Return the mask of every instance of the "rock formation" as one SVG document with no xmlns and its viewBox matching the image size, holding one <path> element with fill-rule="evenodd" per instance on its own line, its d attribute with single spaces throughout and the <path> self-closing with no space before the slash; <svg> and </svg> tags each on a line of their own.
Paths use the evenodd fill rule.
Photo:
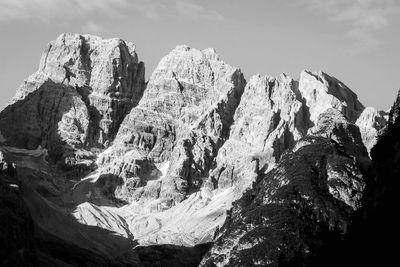
<svg viewBox="0 0 400 267">
<path fill-rule="evenodd" d="M 357 126 L 346 121 L 343 115 L 336 109 L 331 108 L 321 114 L 315 126 L 310 130 L 310 134 L 299 140 L 292 152 L 284 155 L 275 168 L 265 174 L 259 174 L 252 186 L 239 200 L 235 202 L 222 228 L 218 233 L 219 237 L 209 253 L 201 264 L 207 266 L 214 264 L 218 266 L 244 266 L 258 265 L 267 266 L 296 265 L 310 262 L 323 244 L 345 235 L 355 212 L 360 209 L 365 182 L 362 173 L 368 166 L 368 156 L 364 146 Z M 324 236 L 330 236 L 324 241 Z"/>
<path fill-rule="evenodd" d="M 371 107 L 366 107 L 359 117 L 356 122 L 360 129 L 363 140 L 363 142 L 367 148 L 368 152 L 373 148 L 377 141 L 377 137 L 379 134 L 380 130 L 384 128 L 387 124 L 388 114 L 383 111 L 378 111 Z"/>
<path fill-rule="evenodd" d="M 163 198 L 166 206 L 170 206 L 174 202 L 181 202 L 191 189 L 197 190 L 211 168 L 212 160 L 219 148 L 227 138 L 229 134 L 229 128 L 233 121 L 233 114 L 244 88 L 245 82 L 241 71 L 221 61 L 214 50 L 208 49 L 202 51 L 184 46 L 177 46 L 170 54 L 163 58 L 150 78 L 145 92 L 138 106 L 132 109 L 122 124 L 112 147 L 104 152 L 99 159 L 99 165 L 108 166 L 104 171 L 123 177 L 131 189 L 137 188 L 130 197 L 136 200 L 140 198 Z M 161 172 L 157 166 L 169 165 L 163 178 L 160 180 Z"/>
<path fill-rule="evenodd" d="M 397 175 L 397 129 L 400 111 L 398 100 L 389 114 L 362 106 L 354 92 L 337 79 L 322 72 L 303 71 L 298 82 L 284 73 L 277 77 L 253 75 L 247 84 L 241 70 L 222 61 L 214 49 L 200 50 L 183 45 L 178 46 L 162 59 L 145 85 L 144 78 L 144 64 L 139 62 L 134 44 L 118 39 L 103 39 L 91 35 L 63 34 L 48 45 L 41 59 L 39 69 L 22 84 L 10 104 L 0 114 L 0 181 L 3 228 L 18 231 L 20 235 L 0 234 L 2 240 L 13 240 L 15 246 L 7 249 L 6 263 L 23 264 L 34 261 L 45 266 L 86 265 L 109 266 L 151 266 L 156 264 L 217 266 L 237 266 L 320 265 L 332 247 L 339 246 L 342 253 L 376 224 L 375 211 L 393 199 L 385 197 Z"/>
<path fill-rule="evenodd" d="M 89 113 L 84 103 L 75 88 L 47 80 L 34 91 L 22 99 L 7 107 L 0 115 L 1 119 L 0 124 L 2 129 L 2 133 L 6 140 L 6 143 L 11 146 L 29 149 L 35 149 L 39 146 L 46 147 L 52 155 L 62 151 L 62 146 L 73 148 L 84 148 L 89 138 L 89 128 L 90 120 Z"/>
<path fill-rule="evenodd" d="M 364 109 L 364 106 L 357 100 L 357 95 L 341 82 L 335 78 L 328 75 L 322 72 L 311 72 L 306 70 L 301 73 L 299 83 L 299 90 L 306 104 L 309 108 L 310 118 L 311 122 L 316 123 L 318 116 L 328 108 L 333 108 L 339 110 L 349 122 L 355 123 L 358 118 Z"/>
<path fill-rule="evenodd" d="M 144 64 L 139 61 L 133 44 L 119 39 L 102 39 L 96 36 L 72 34 L 63 34 L 54 41 L 48 44 L 41 58 L 38 71 L 29 77 L 19 88 L 13 101 L 24 100 L 29 94 L 38 90 L 50 79 L 57 85 L 54 89 L 59 94 L 64 94 L 63 89 L 73 87 L 73 89 L 69 89 L 85 103 L 86 111 L 90 114 L 85 118 L 90 121 L 89 131 L 85 140 L 87 145 L 105 147 L 112 141 L 124 117 L 129 111 L 140 99 L 144 89 Z M 68 84 L 70 87 L 65 87 L 60 84 Z"/>
</svg>

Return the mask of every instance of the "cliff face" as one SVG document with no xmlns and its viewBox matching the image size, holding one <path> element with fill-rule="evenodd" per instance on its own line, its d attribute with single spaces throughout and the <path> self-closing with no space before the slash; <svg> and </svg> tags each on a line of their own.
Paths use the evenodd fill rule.
<svg viewBox="0 0 400 267">
<path fill-rule="evenodd" d="M 366 107 L 360 116 L 355 123 L 359 126 L 363 139 L 363 141 L 369 153 L 375 145 L 380 131 L 387 125 L 388 114 L 383 111 L 378 111 L 370 107 Z"/>
<path fill-rule="evenodd" d="M 119 39 L 102 39 L 96 36 L 72 34 L 64 34 L 48 44 L 41 58 L 38 71 L 21 84 L 12 102 L 23 100 L 31 93 L 36 91 L 50 80 L 57 84 L 53 90 L 63 94 L 66 87 L 59 85 L 64 84 L 72 87 L 75 95 L 81 99 L 88 114 L 86 118 L 90 123 L 85 141 L 87 146 L 107 147 L 110 141 L 112 141 L 123 119 L 130 109 L 138 103 L 144 90 L 144 64 L 139 61 L 133 44 Z M 57 102 L 57 98 L 51 100 Z"/>
<path fill-rule="evenodd" d="M 138 106 L 132 109 L 122 124 L 112 147 L 99 156 L 99 165 L 103 166 L 103 173 L 110 173 L 122 177 L 129 188 L 122 187 L 119 196 L 127 200 L 146 198 L 160 198 L 165 205 L 169 206 L 174 202 L 181 202 L 190 190 L 198 190 L 203 179 L 207 177 L 214 157 L 219 148 L 225 141 L 229 135 L 229 128 L 233 121 L 233 114 L 244 88 L 245 82 L 241 71 L 221 61 L 214 50 L 208 49 L 202 51 L 184 46 L 178 46 L 170 54 L 163 58 L 150 78 L 145 92 Z M 163 175 L 160 166 L 166 166 Z"/>
<path fill-rule="evenodd" d="M 99 264 L 151 264 L 147 254 L 160 253 L 155 262 L 197 264 L 208 246 L 194 247 L 199 244 L 214 242 L 201 264 L 205 266 L 282 265 L 315 264 L 321 257 L 321 251 L 333 244 L 341 244 L 351 233 L 359 215 L 373 211 L 375 203 L 387 203 L 384 197 L 391 180 L 374 179 L 373 166 L 377 171 L 376 177 L 396 177 L 398 107 L 397 103 L 389 114 L 364 107 L 350 89 L 337 79 L 322 72 L 303 71 L 298 82 L 285 74 L 275 77 L 255 75 L 246 82 L 240 69 L 225 63 L 213 49 L 200 50 L 183 45 L 177 47 L 161 60 L 145 87 L 144 78 L 144 64 L 138 60 L 134 45 L 119 39 L 103 39 L 90 35 L 64 34 L 48 45 L 42 57 L 39 69 L 22 84 L 11 104 L 0 113 L 0 147 L 16 164 L 20 179 L 27 189 L 20 193 L 38 230 L 33 239 L 46 249 L 45 254 L 71 264 L 94 263 Z M 74 251 L 69 257 L 59 258 L 58 252 L 67 249 Z M 134 253 L 129 249 L 138 243 L 150 247 L 136 249 Z M 173 259 L 164 259 L 169 252 L 174 253 Z M 174 244 L 159 247 L 154 244 Z M 375 148 L 378 134 L 382 134 Z M 108 230 L 117 234 L 110 236 Z"/>
<path fill-rule="evenodd" d="M 360 209 L 365 183 L 363 173 L 368 165 L 368 158 L 365 148 L 360 151 L 355 150 L 351 144 L 344 142 L 350 139 L 354 140 L 356 145 L 362 146 L 361 137 L 357 127 L 348 123 L 340 112 L 334 109 L 329 109 L 320 115 L 316 125 L 307 136 L 299 140 L 292 152 L 284 155 L 273 169 L 265 174 L 259 174 L 251 187 L 239 200 L 235 201 L 224 224 L 218 233 L 217 240 L 210 251 L 203 260 L 201 266 L 248 266 L 259 265 L 263 266 L 300 265 L 308 265 L 318 252 L 326 243 L 335 242 L 346 235 L 355 212 Z"/>
</svg>

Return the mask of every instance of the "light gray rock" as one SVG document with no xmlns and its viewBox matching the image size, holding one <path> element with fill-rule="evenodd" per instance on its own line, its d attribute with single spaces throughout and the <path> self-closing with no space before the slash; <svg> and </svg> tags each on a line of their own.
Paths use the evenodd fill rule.
<svg viewBox="0 0 400 267">
<path fill-rule="evenodd" d="M 219 148 L 228 137 L 234 114 L 244 88 L 245 81 L 240 70 L 221 61 L 214 50 L 208 49 L 202 51 L 185 46 L 177 46 L 173 51 L 161 60 L 150 79 L 142 99 L 137 107 L 133 108 L 122 124 L 112 147 L 101 154 L 98 161 L 100 165 L 109 164 L 103 172 L 111 172 L 117 175 L 121 175 L 126 179 L 132 178 L 141 182 L 131 183 L 141 187 L 147 182 L 133 173 L 127 174 L 122 170 L 133 167 L 141 170 L 146 169 L 143 165 L 152 166 L 166 162 L 170 162 L 168 171 L 162 181 L 155 181 L 149 184 L 149 188 L 158 193 L 150 193 L 148 188 L 141 188 L 137 190 L 142 198 L 163 198 L 168 205 L 182 201 L 190 190 L 198 190 L 203 178 L 207 177 L 214 157 Z M 148 162 L 141 160 L 141 166 L 137 165 L 138 159 L 138 153 L 146 158 Z M 115 160 L 115 156 L 123 157 L 123 161 Z M 156 168 L 150 171 L 158 172 Z"/>
<path fill-rule="evenodd" d="M 24 98 L 5 108 L 0 114 L 0 127 L 8 145 L 22 148 L 35 149 L 39 146 L 48 148 L 53 157 L 58 157 L 62 155 L 65 150 L 76 148 L 81 148 L 85 146 L 89 138 L 89 130 L 90 120 L 89 113 L 85 104 L 82 100 L 80 96 L 73 87 L 55 83 L 50 80 L 48 80 Z"/>
<path fill-rule="evenodd" d="M 300 139 L 307 131 L 308 123 L 304 107 L 299 96 L 297 83 L 291 78 L 283 74 L 277 78 L 269 77 L 253 76 L 245 88 L 243 96 L 234 116 L 234 121 L 229 139 L 220 150 L 216 160 L 217 166 L 211 175 L 211 184 L 219 188 L 224 188 L 236 185 L 241 188 L 240 193 L 248 187 L 256 176 L 258 171 L 265 171 L 277 161 L 285 150 L 292 148 L 296 140 Z"/>
<path fill-rule="evenodd" d="M 313 123 L 316 123 L 319 115 L 327 109 L 332 108 L 339 110 L 349 122 L 355 123 L 358 118 L 364 109 L 364 107 L 358 100 L 357 95 L 341 82 L 335 78 L 328 75 L 322 72 L 312 72 L 305 70 L 300 74 L 299 86 L 299 90 L 305 102 L 309 109 L 310 119 Z"/>
<path fill-rule="evenodd" d="M 376 143 L 377 141 L 377 137 L 381 129 L 382 129 L 387 125 L 388 113 L 382 111 L 378 111 L 372 107 L 368 107 L 364 109 L 364 110 L 358 119 L 357 118 L 356 124 L 359 128 L 362 136 L 363 142 L 369 152 Z"/>
<path fill-rule="evenodd" d="M 30 93 L 36 90 L 46 81 L 50 79 L 57 84 L 63 83 L 74 87 L 86 105 L 90 116 L 90 144 L 102 147 L 107 145 L 114 137 L 124 117 L 129 111 L 141 98 L 144 88 L 144 64 L 139 61 L 133 44 L 116 38 L 112 39 L 103 39 L 97 36 L 73 34 L 66 33 L 61 35 L 55 40 L 48 44 L 41 58 L 38 71 L 22 83 L 15 96 L 13 102 L 23 99 Z"/>
<path fill-rule="evenodd" d="M 254 75 L 247 84 L 240 70 L 223 62 L 213 49 L 198 50 L 184 45 L 178 46 L 161 60 L 144 89 L 144 64 L 139 61 L 133 44 L 117 39 L 102 39 L 91 35 L 64 34 L 49 44 L 42 57 L 39 69 L 21 85 L 12 104 L 0 113 L 0 141 L 25 169 L 24 179 L 28 180 L 32 171 L 46 183 L 36 181 L 31 185 L 44 183 L 42 195 L 67 207 L 76 206 L 72 215 L 81 223 L 104 228 L 129 239 L 134 238 L 142 245 L 167 244 L 189 246 L 217 240 L 203 264 L 213 263 L 221 265 L 274 264 L 281 259 L 290 260 L 294 253 L 307 259 L 308 251 L 318 251 L 321 234 L 341 238 L 352 224 L 351 217 L 359 210 L 365 185 L 363 173 L 370 165 L 367 149 L 372 147 L 379 129 L 386 124 L 384 114 L 363 106 L 352 91 L 341 82 L 322 72 L 303 71 L 298 82 L 284 74 L 274 77 Z M 55 171 L 45 160 L 59 159 L 79 173 L 69 176 L 62 170 Z M 58 224 L 34 217 L 49 228 Z M 94 171 L 87 175 L 79 174 L 81 168 Z"/>
</svg>

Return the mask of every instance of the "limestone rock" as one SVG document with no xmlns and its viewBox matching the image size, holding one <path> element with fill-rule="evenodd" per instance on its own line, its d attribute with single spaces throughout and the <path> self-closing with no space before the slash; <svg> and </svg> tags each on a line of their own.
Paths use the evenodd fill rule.
<svg viewBox="0 0 400 267">
<path fill-rule="evenodd" d="M 345 235 L 355 213 L 360 207 L 362 194 L 365 184 L 362 174 L 362 169 L 352 157 L 340 153 L 341 149 L 339 145 L 326 138 L 320 137 L 306 137 L 306 144 L 295 152 L 284 155 L 275 168 L 265 175 L 258 177 L 252 189 L 248 190 L 241 199 L 235 202 L 223 226 L 217 235 L 217 240 L 202 262 L 201 266 L 248 266 L 259 265 L 263 266 L 298 265 L 308 262 L 314 257 L 325 243 L 329 243 Z"/>
<path fill-rule="evenodd" d="M 145 87 L 144 80 L 144 64 L 139 62 L 134 45 L 119 39 L 103 39 L 91 35 L 64 34 L 47 46 L 38 70 L 21 85 L 11 105 L 0 113 L 0 149 L 0 171 L 14 178 L 13 166 L 6 163 L 9 157 L 15 159 L 23 182 L 29 185 L 22 191 L 40 238 L 37 240 L 46 257 L 57 256 L 46 265 L 61 261 L 72 265 L 149 264 L 169 264 L 166 254 L 178 253 L 172 262 L 184 264 L 199 261 L 202 253 L 183 248 L 216 241 L 202 263 L 206 266 L 301 265 L 312 264 L 327 244 L 334 246 L 337 240 L 342 240 L 354 226 L 353 219 L 360 211 L 365 195 L 365 180 L 373 184 L 378 181 L 364 175 L 372 172 L 368 153 L 380 133 L 383 137 L 381 148 L 372 149 L 372 156 L 381 168 L 399 165 L 383 156 L 385 149 L 397 156 L 395 140 L 400 109 L 398 102 L 390 113 L 387 127 L 385 114 L 363 106 L 352 91 L 341 82 L 322 72 L 303 71 L 298 82 L 284 74 L 277 77 L 254 75 L 247 84 L 240 70 L 225 63 L 213 49 L 198 50 L 184 45 L 178 46 L 162 59 Z M 53 161 L 61 162 L 70 169 L 54 168 Z M 186 251 L 193 259 L 184 259 L 179 253 Z M 152 247 L 154 244 L 172 244 L 177 246 Z M 153 263 L 147 253 L 157 253 Z M 133 254 L 132 246 L 150 246 L 135 248 L 139 255 Z M 376 188 L 383 191 L 388 189 L 379 183 Z M 388 172 L 388 177 L 395 177 L 395 173 Z M 19 182 L 13 181 L 13 186 L 18 188 Z"/>
<path fill-rule="evenodd" d="M 310 119 L 313 123 L 316 123 L 320 114 L 329 108 L 333 108 L 339 110 L 349 122 L 355 123 L 358 118 L 364 109 L 364 106 L 357 100 L 357 95 L 341 82 L 335 78 L 328 75 L 322 72 L 311 72 L 306 70 L 301 73 L 299 83 L 299 90 L 307 106 L 309 107 Z"/>
<path fill-rule="evenodd" d="M 337 109 L 329 108 L 319 115 L 318 120 L 315 126 L 309 129 L 309 134 L 315 136 L 320 136 L 328 138 L 341 145 L 346 152 L 348 154 L 360 161 L 369 161 L 368 154 L 363 142 L 359 127 L 355 124 L 347 121 L 343 114 Z"/>
<path fill-rule="evenodd" d="M 201 183 L 201 178 L 207 176 L 212 161 L 223 142 L 227 139 L 234 112 L 239 102 L 245 83 L 243 76 L 239 69 L 232 67 L 220 60 L 214 50 L 208 49 L 202 51 L 184 46 L 178 46 L 168 55 L 162 59 L 150 79 L 142 99 L 137 107 L 132 109 L 122 124 L 112 147 L 101 155 L 99 159 L 100 165 L 104 163 L 109 164 L 105 171 L 124 176 L 124 179 L 135 179 L 132 185 L 143 187 L 148 179 L 141 178 L 136 171 L 126 175 L 125 169 L 144 170 L 151 166 L 163 164 L 172 160 L 166 175 L 162 180 L 149 183 L 152 193 L 146 188 L 138 189 L 139 197 L 164 198 L 169 203 L 183 200 L 190 187 L 198 188 Z M 114 160 L 115 156 L 123 157 L 124 161 Z M 149 168 L 152 172 L 157 173 L 157 168 Z M 138 159 L 146 157 L 145 162 Z M 197 152 L 191 153 L 196 146 Z"/>
<path fill-rule="evenodd" d="M 97 36 L 73 34 L 61 34 L 56 40 L 49 43 L 42 56 L 38 71 L 28 78 L 19 88 L 13 102 L 23 99 L 31 92 L 36 90 L 49 79 L 58 84 L 67 83 L 75 88 L 87 106 L 89 112 L 91 124 L 90 131 L 90 144 L 94 145 L 105 146 L 113 139 L 124 117 L 135 104 L 139 101 L 144 89 L 144 64 L 139 61 L 133 44 L 119 39 L 103 39 Z"/>
<path fill-rule="evenodd" d="M 61 157 L 68 148 L 82 148 L 87 144 L 89 137 L 89 128 L 90 122 L 89 113 L 85 104 L 82 100 L 80 96 L 73 87 L 55 83 L 50 80 L 48 80 L 24 98 L 5 108 L 0 114 L 0 125 L 7 144 L 15 147 L 31 149 L 35 149 L 39 146 L 48 148 L 54 159 Z"/>
<path fill-rule="evenodd" d="M 165 57 L 160 62 L 150 78 L 146 90 L 140 103 L 140 107 L 168 115 L 187 125 L 192 125 L 201 115 L 205 113 L 224 96 L 233 89 L 236 95 L 240 95 L 245 84 L 243 76 L 240 70 L 229 65 L 221 60 L 214 50 L 208 49 L 202 51 L 184 45 L 178 46 Z"/>
<path fill-rule="evenodd" d="M 219 151 L 217 158 L 217 167 L 211 175 L 211 181 L 217 188 L 225 188 L 237 184 L 243 190 L 249 186 L 258 171 L 266 170 L 278 160 L 284 151 L 293 147 L 294 143 L 306 133 L 308 123 L 304 108 L 299 95 L 296 82 L 291 78 L 283 74 L 277 78 L 269 77 L 253 76 L 250 80 L 245 89 L 239 105 L 234 116 L 234 122 L 229 139 Z"/>
<path fill-rule="evenodd" d="M 388 114 L 383 111 L 378 111 L 371 107 L 366 107 L 357 120 L 356 123 L 360 129 L 363 141 L 369 153 L 372 148 L 376 144 L 379 131 L 385 127 L 387 123 L 387 118 Z"/>
</svg>

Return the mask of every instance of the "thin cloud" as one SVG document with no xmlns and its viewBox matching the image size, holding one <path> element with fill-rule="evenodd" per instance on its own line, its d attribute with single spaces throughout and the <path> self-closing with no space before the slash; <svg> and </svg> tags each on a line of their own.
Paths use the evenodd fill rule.
<svg viewBox="0 0 400 267">
<path fill-rule="evenodd" d="M 0 22 L 36 20 L 38 21 L 47 22 L 53 19 L 71 19 L 93 15 L 101 15 L 109 17 L 119 18 L 134 14 L 139 14 L 148 19 L 155 20 L 159 20 L 169 16 L 178 16 L 191 19 L 222 20 L 223 16 L 217 12 L 212 10 L 208 10 L 195 0 L 172 0 L 168 1 L 162 0 L 0 0 Z"/>
<path fill-rule="evenodd" d="M 224 19 L 223 15 L 214 10 L 208 10 L 204 7 L 196 3 L 188 1 L 182 0 L 175 0 L 176 11 L 181 15 L 192 19 L 195 20 L 203 19 L 220 21 Z"/>
<path fill-rule="evenodd" d="M 0 0 L 0 21 L 14 21 L 37 20 L 47 22 L 52 19 L 57 18 L 72 18 L 92 14 L 100 14 L 110 16 L 116 16 L 121 14 L 120 10 L 127 6 L 128 2 L 127 0 L 115 0 L 111 1 L 107 0 L 86 0 L 84 1 L 74 0 Z"/>
<path fill-rule="evenodd" d="M 377 36 L 379 32 L 390 26 L 390 16 L 397 14 L 400 14 L 400 1 L 396 0 L 298 0 L 303 5 L 304 5 L 312 11 L 328 17 L 330 21 L 344 24 L 348 29 L 344 34 L 345 37 L 353 41 L 355 45 L 355 48 L 362 50 L 369 50 L 378 46 L 382 42 Z"/>
</svg>

